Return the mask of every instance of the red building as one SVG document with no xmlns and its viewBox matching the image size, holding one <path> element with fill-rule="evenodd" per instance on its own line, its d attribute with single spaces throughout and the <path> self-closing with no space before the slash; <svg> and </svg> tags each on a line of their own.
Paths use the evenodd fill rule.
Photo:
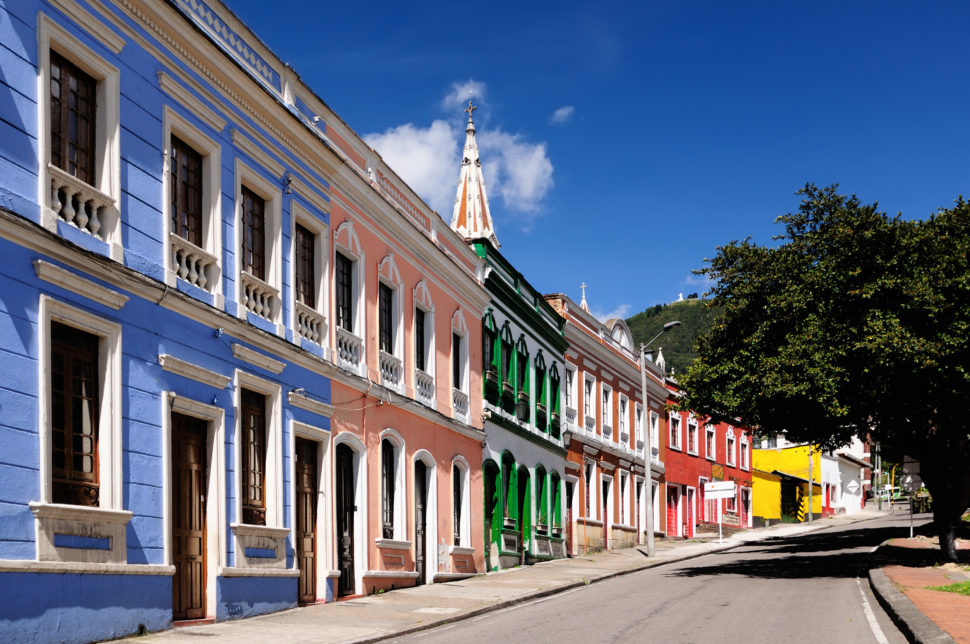
<svg viewBox="0 0 970 644">
<path fill-rule="evenodd" d="M 667 536 L 693 537 L 704 524 L 718 524 L 719 519 L 725 526 L 751 528 L 752 491 L 751 457 L 751 432 L 747 428 L 723 423 L 713 423 L 690 412 L 675 411 L 681 393 L 675 380 L 668 377 L 665 382 L 668 390 L 666 428 L 666 497 L 665 526 Z M 722 499 L 705 499 L 704 484 L 716 481 L 735 481 L 735 493 L 733 497 Z M 662 364 L 662 356 L 657 361 Z"/>
</svg>

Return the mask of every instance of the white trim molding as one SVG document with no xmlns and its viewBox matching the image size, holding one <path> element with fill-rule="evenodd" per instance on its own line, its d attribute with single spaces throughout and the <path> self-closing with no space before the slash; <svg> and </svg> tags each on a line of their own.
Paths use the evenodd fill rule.
<svg viewBox="0 0 970 644">
<path fill-rule="evenodd" d="M 35 259 L 33 263 L 36 275 L 40 279 L 92 300 L 103 305 L 116 310 L 120 310 L 130 298 L 118 292 L 99 285 L 92 281 L 42 259 Z"/>
</svg>

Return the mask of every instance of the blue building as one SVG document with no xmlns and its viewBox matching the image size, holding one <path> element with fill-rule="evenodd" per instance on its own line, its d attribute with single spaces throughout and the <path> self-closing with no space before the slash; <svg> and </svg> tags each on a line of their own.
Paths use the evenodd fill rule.
<svg viewBox="0 0 970 644">
<path fill-rule="evenodd" d="M 166 628 L 175 620 L 230 619 L 333 598 L 335 577 L 328 476 L 333 365 L 328 341 L 327 267 L 331 177 L 347 173 L 340 156 L 325 145 L 307 104 L 290 92 L 297 80 L 223 6 L 198 0 L 22 0 L 0 4 L 0 358 L 0 641 L 89 641 Z"/>
</svg>

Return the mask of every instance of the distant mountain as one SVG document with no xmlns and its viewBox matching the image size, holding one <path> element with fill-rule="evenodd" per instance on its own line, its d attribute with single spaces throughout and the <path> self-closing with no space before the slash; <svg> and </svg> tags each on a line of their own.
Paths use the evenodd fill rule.
<svg viewBox="0 0 970 644">
<path fill-rule="evenodd" d="M 713 310 L 707 308 L 704 301 L 692 296 L 688 299 L 664 305 L 657 305 L 633 316 L 626 320 L 633 336 L 635 347 L 639 349 L 640 343 L 650 341 L 662 328 L 665 323 L 676 320 L 681 322 L 680 326 L 672 328 L 654 342 L 648 349 L 662 348 L 668 373 L 682 373 L 695 357 L 694 347 L 697 337 L 709 329 L 713 321 L 715 314 Z"/>
</svg>

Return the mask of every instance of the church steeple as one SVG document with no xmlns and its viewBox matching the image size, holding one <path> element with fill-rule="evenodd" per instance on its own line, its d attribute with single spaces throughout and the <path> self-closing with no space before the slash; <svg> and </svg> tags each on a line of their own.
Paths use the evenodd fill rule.
<svg viewBox="0 0 970 644">
<path fill-rule="evenodd" d="M 477 145 L 475 137 L 476 131 L 471 114 L 477 109 L 470 100 L 468 106 L 464 111 L 468 113 L 468 122 L 466 126 L 466 140 L 464 145 L 462 162 L 451 224 L 451 228 L 466 239 L 477 238 L 487 238 L 497 249 L 500 245 L 495 234 L 488 204 Z"/>
</svg>

